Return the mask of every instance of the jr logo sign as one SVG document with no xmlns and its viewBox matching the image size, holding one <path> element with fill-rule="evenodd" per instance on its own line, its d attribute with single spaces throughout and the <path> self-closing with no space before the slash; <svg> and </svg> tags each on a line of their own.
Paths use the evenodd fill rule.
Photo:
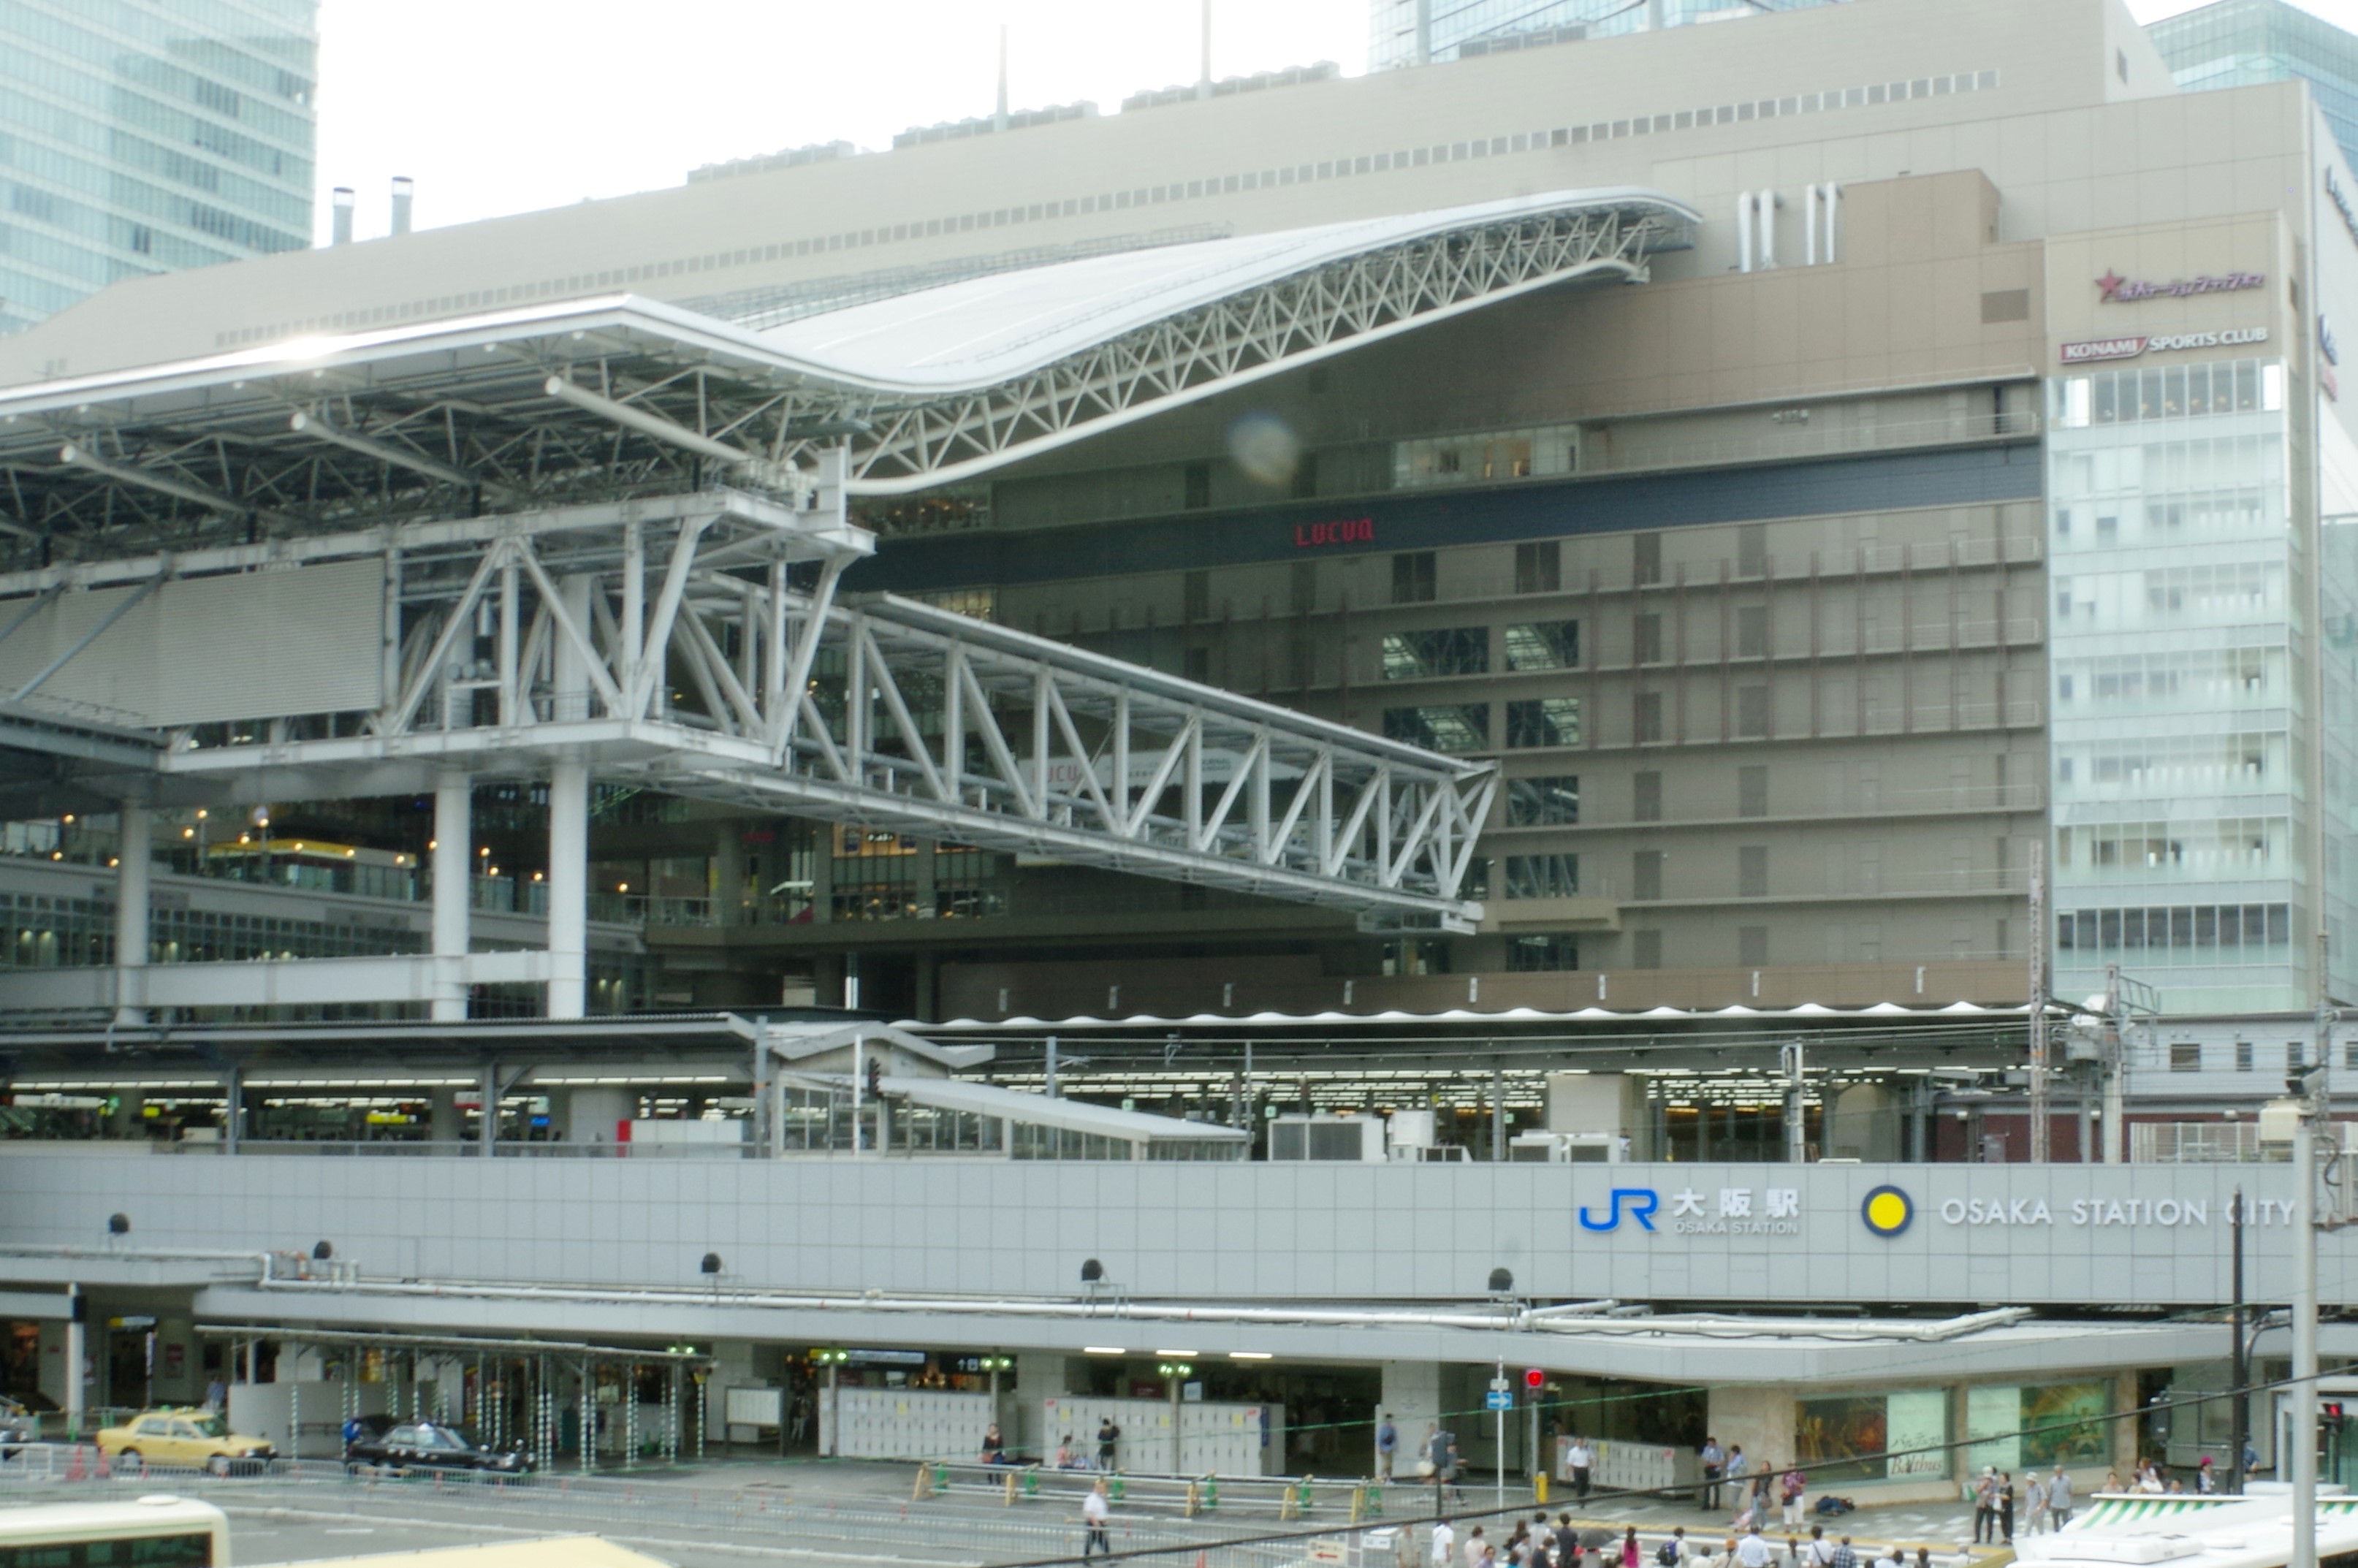
<svg viewBox="0 0 2358 1568">
<path fill-rule="evenodd" d="M 1595 1232 L 1609 1232 L 1618 1228 L 1625 1212 L 1648 1232 L 1655 1230 L 1652 1217 L 1660 1207 L 1660 1196 L 1653 1189 L 1614 1188 L 1609 1191 L 1606 1217 L 1601 1220 L 1595 1218 L 1586 1205 L 1578 1209 L 1578 1219 L 1582 1228 Z"/>
</svg>

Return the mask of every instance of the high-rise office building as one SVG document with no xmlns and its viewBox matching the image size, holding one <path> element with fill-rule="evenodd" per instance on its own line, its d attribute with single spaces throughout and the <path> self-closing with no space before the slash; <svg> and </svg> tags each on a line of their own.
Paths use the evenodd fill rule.
<svg viewBox="0 0 2358 1568">
<path fill-rule="evenodd" d="M 2283 0 L 2221 0 L 2151 24 L 2148 32 L 2181 89 L 2205 90 L 2286 81 L 2297 77 L 2307 81 L 2346 158 L 2358 163 L 2358 37 Z"/>
<path fill-rule="evenodd" d="M 218 0 L 201 6 L 177 0 L 0 0 L 0 332 L 18 330 L 122 278 L 302 248 L 310 243 L 317 0 Z"/>
<path fill-rule="evenodd" d="M 1610 37 L 1656 28 L 1813 7 L 1833 0 L 1555 0 L 1533 5 L 1529 0 L 1370 0 L 1370 70 L 1437 62 L 1561 42 Z"/>
</svg>

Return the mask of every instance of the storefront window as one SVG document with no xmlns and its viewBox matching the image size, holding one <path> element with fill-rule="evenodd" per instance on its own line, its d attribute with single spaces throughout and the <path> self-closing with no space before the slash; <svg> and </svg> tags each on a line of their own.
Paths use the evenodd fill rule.
<svg viewBox="0 0 2358 1568">
<path fill-rule="evenodd" d="M 1801 1401 L 1797 1406 L 1796 1454 L 1816 1484 L 1849 1481 L 1936 1478 L 1948 1475 L 1947 1393 L 1941 1390 L 1919 1390 L 1887 1395 L 1857 1395 Z"/>
<path fill-rule="evenodd" d="M 2105 1380 L 2028 1386 L 1975 1387 L 1967 1390 L 1968 1468 L 1975 1472 L 1992 1466 L 2003 1472 L 2049 1468 L 2059 1463 L 2074 1466 L 2103 1463 L 2109 1451 L 2108 1422 L 2112 1412 L 2113 1385 Z"/>
</svg>

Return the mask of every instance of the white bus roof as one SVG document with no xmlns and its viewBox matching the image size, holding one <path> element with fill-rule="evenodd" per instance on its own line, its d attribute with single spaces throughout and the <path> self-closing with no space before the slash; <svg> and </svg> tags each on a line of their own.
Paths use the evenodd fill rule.
<svg viewBox="0 0 2358 1568">
<path fill-rule="evenodd" d="M 131 1501 L 0 1507 L 0 1540 L 21 1542 L 33 1535 L 106 1528 L 162 1533 L 175 1527 L 210 1529 L 227 1524 L 223 1511 L 209 1503 L 168 1494 L 150 1494 Z"/>
</svg>

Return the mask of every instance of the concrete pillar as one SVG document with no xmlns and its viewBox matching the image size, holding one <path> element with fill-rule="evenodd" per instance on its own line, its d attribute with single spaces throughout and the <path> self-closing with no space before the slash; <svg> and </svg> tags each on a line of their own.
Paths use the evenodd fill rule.
<svg viewBox="0 0 2358 1568">
<path fill-rule="evenodd" d="M 483 1067 L 480 1091 L 481 1108 L 478 1130 L 481 1155 L 487 1159 L 495 1156 L 499 1130 L 501 1074 L 497 1063 L 489 1063 Z"/>
<path fill-rule="evenodd" d="M 1714 1388 L 1709 1391 L 1705 1424 L 1707 1433 L 1717 1437 L 1725 1448 L 1741 1447 L 1745 1455 L 1747 1477 L 1760 1473 L 1764 1466 L 1785 1467 L 1794 1460 L 1793 1449 L 1797 1434 L 1795 1397 L 1790 1389 L 1737 1386 Z M 1731 1513 L 1735 1507 L 1731 1497 L 1728 1503 Z"/>
<path fill-rule="evenodd" d="M 636 1096 L 628 1088 L 608 1086 L 573 1087 L 566 1095 L 561 1114 L 563 1130 L 567 1141 L 611 1145 L 618 1141 L 618 1124 L 634 1116 Z"/>
<path fill-rule="evenodd" d="M 548 920 L 547 925 L 550 974 L 547 990 L 547 1017 L 557 1020 L 581 1019 L 586 1015 L 587 883 L 589 775 L 586 762 L 570 760 L 558 762 L 552 772 L 549 788 Z"/>
<path fill-rule="evenodd" d="M 145 803 L 125 800 L 120 810 L 115 935 L 118 998 L 137 995 L 136 972 L 147 965 L 150 949 L 150 810 Z M 146 1023 L 145 1009 L 135 1005 L 118 1005 L 115 1022 L 128 1026 Z"/>
<path fill-rule="evenodd" d="M 706 1392 L 706 1433 L 708 1440 L 726 1442 L 728 1434 L 725 1420 L 726 1390 L 731 1387 L 757 1386 L 755 1346 L 752 1341 L 717 1340 L 712 1346 L 714 1364 Z M 791 1408 L 790 1393 L 784 1402 Z"/>
<path fill-rule="evenodd" d="M 747 867 L 741 825 L 733 822 L 721 826 L 716 832 L 712 874 L 713 924 L 729 927 L 745 923 L 743 903 Z"/>
<path fill-rule="evenodd" d="M 470 777 L 462 773 L 445 773 L 438 780 L 435 796 L 435 847 L 431 853 L 433 953 L 439 958 L 463 958 L 469 950 L 471 938 L 472 860 Z M 463 979 L 437 980 L 430 1002 L 431 1018 L 437 1022 L 463 1022 L 467 1015 L 468 993 Z"/>
<path fill-rule="evenodd" d="M 222 1132 L 222 1145 L 227 1153 L 236 1154 L 246 1130 L 244 1091 L 242 1069 L 232 1065 L 223 1074 L 223 1110 Z"/>
<path fill-rule="evenodd" d="M 107 1137 L 127 1141 L 146 1137 L 144 1111 L 145 1106 L 144 1095 L 135 1091 L 125 1090 L 117 1095 L 115 1108 L 107 1119 Z"/>
<path fill-rule="evenodd" d="M 429 1089 L 428 1138 L 435 1144 L 455 1146 L 463 1141 L 463 1129 L 457 1105 L 457 1090 L 449 1086 Z"/>
<path fill-rule="evenodd" d="M 1414 1479 L 1416 1464 L 1444 1410 L 1441 1365 L 1434 1363 L 1386 1361 L 1380 1366 L 1381 1389 L 1377 1415 L 1379 1422 L 1389 1413 L 1399 1434 L 1401 1444 L 1395 1462 L 1395 1476 Z M 1367 1436 L 1368 1474 L 1374 1474 L 1373 1430 L 1369 1429 Z M 1353 1461 L 1349 1454 L 1343 1456 L 1347 1468 Z"/>
<path fill-rule="evenodd" d="M 1015 1354 L 1014 1391 L 1002 1395 L 1000 1412 L 1003 1434 L 1020 1450 L 1053 1455 L 1062 1433 L 1045 1430 L 1044 1403 L 1050 1399 L 1063 1399 L 1072 1391 L 1068 1370 L 1071 1358 L 1058 1352 L 1033 1351 Z"/>
</svg>

